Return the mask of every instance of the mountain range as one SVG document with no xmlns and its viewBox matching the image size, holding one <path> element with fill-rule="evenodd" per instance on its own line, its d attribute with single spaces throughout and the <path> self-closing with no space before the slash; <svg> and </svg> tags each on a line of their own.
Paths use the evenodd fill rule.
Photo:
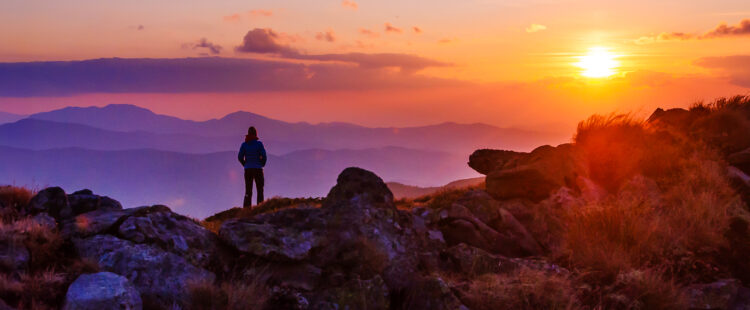
<svg viewBox="0 0 750 310">
<path fill-rule="evenodd" d="M 410 196 L 417 192 L 438 190 L 437 186 L 459 179 L 475 178 L 479 175 L 467 166 L 468 155 L 475 149 L 485 147 L 520 149 L 542 142 L 556 142 L 551 134 L 495 127 L 482 124 L 461 124 L 447 123 L 429 126 L 400 128 L 371 128 L 345 123 L 312 124 L 283 122 L 247 112 L 237 112 L 218 119 L 194 121 L 154 113 L 149 110 L 130 105 L 110 105 L 105 107 L 67 108 L 32 115 L 17 121 L 0 125 L 0 183 L 36 186 L 59 185 L 69 192 L 88 187 L 97 193 L 119 197 L 127 207 L 151 204 L 166 204 L 182 213 L 197 217 L 202 217 L 240 204 L 243 193 L 242 169 L 235 156 L 248 125 L 256 126 L 270 155 L 266 169 L 266 196 L 304 197 L 325 195 L 336 179 L 336 175 L 346 167 L 357 166 L 376 172 L 386 181 L 400 183 L 404 193 Z"/>
</svg>

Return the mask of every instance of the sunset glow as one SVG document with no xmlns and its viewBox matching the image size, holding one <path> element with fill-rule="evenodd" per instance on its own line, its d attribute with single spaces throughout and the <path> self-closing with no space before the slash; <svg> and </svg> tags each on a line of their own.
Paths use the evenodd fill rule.
<svg viewBox="0 0 750 310">
<path fill-rule="evenodd" d="M 616 59 L 620 56 L 614 54 L 604 47 L 594 47 L 589 50 L 587 54 L 579 57 L 579 62 L 575 64 L 583 70 L 580 75 L 591 78 L 600 78 L 612 76 L 617 73 L 617 69 L 620 64 Z"/>
</svg>

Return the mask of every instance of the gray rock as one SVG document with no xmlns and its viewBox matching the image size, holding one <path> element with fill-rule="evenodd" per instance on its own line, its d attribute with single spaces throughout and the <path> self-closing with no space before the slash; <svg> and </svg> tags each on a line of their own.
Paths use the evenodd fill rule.
<svg viewBox="0 0 750 310">
<path fill-rule="evenodd" d="M 67 215 L 69 217 L 96 210 L 123 210 L 122 205 L 117 201 L 108 197 L 95 195 L 89 190 L 81 190 L 67 196 L 71 209 L 71 213 Z"/>
<path fill-rule="evenodd" d="M 66 220 L 62 225 L 62 232 L 64 236 L 82 237 L 86 237 L 102 233 L 110 229 L 124 217 L 130 215 L 136 211 L 136 209 L 127 209 L 123 210 L 97 210 L 81 214 L 71 219 Z"/>
<path fill-rule="evenodd" d="M 741 286 L 741 282 L 736 279 L 723 279 L 712 283 L 691 285 L 687 289 L 690 309 L 703 309 L 724 310 L 728 310 L 732 309 L 737 299 Z"/>
<path fill-rule="evenodd" d="M 32 217 L 32 220 L 37 224 L 41 226 L 51 230 L 56 228 L 57 227 L 57 223 L 55 219 L 48 214 L 43 212 L 36 215 Z"/>
<path fill-rule="evenodd" d="M 108 309 L 137 310 L 142 309 L 142 301 L 139 293 L 133 285 L 125 277 L 109 272 L 101 272 L 93 274 L 85 274 L 81 275 L 72 283 L 68 289 L 63 309 L 68 310 L 101 310 Z"/>
<path fill-rule="evenodd" d="M 67 216 L 72 212 L 65 191 L 59 187 L 51 187 L 42 190 L 30 200 L 28 211 L 31 214 L 35 214 L 45 212 L 55 218 L 59 218 L 62 216 Z"/>
<path fill-rule="evenodd" d="M 102 269 L 127 277 L 136 287 L 144 300 L 149 300 L 164 305 L 170 305 L 187 299 L 186 286 L 192 281 L 212 281 L 216 278 L 213 273 L 190 264 L 187 260 L 175 254 L 167 252 L 155 246 L 144 244 L 137 244 L 108 235 L 98 235 L 84 239 L 73 239 L 76 250 L 80 257 L 91 259 L 98 262 Z"/>
<path fill-rule="evenodd" d="M 156 206 L 140 208 L 136 210 L 119 225 L 117 233 L 122 238 L 137 243 L 146 243 L 155 245 L 185 258 L 194 265 L 206 268 L 214 261 L 218 261 L 218 246 L 219 240 L 217 236 L 189 218 L 172 212 L 167 206 Z"/>
</svg>

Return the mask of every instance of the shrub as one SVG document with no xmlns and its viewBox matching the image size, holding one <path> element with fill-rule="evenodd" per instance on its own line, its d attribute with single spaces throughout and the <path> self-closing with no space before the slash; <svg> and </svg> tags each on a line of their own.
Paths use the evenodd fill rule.
<svg viewBox="0 0 750 310">
<path fill-rule="evenodd" d="M 618 275 L 614 285 L 605 289 L 605 297 L 599 305 L 600 308 L 609 309 L 643 309 L 670 310 L 687 309 L 688 305 L 687 298 L 682 287 L 678 285 L 675 281 L 666 279 L 658 272 L 651 270 L 633 270 L 628 272 Z"/>
<path fill-rule="evenodd" d="M 20 209 L 28 204 L 33 196 L 33 192 L 30 190 L 22 187 L 8 186 L 0 186 L 0 220 L 5 223 L 9 223 L 18 219 L 20 215 L 19 214 Z"/>
<path fill-rule="evenodd" d="M 486 274 L 479 277 L 470 283 L 466 298 L 470 302 L 466 303 L 471 309 L 480 310 L 511 309 L 572 309 L 578 307 L 577 293 L 572 282 L 564 276 L 523 268 L 513 274 Z"/>
<path fill-rule="evenodd" d="M 233 281 L 218 284 L 208 281 L 199 281 L 188 284 L 189 300 L 186 304 L 188 309 L 201 310 L 245 310 L 262 309 L 268 298 L 268 293 L 266 289 L 260 282 L 256 281 L 245 282 Z"/>
</svg>

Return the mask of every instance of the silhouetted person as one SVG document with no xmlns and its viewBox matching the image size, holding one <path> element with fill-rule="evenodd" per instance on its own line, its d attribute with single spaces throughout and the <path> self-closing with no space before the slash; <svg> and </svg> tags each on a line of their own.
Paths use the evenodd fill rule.
<svg viewBox="0 0 750 310">
<path fill-rule="evenodd" d="M 256 129 L 253 127 L 249 127 L 246 137 L 240 148 L 238 155 L 238 159 L 244 168 L 245 190 L 245 194 L 243 203 L 243 207 L 248 207 L 252 205 L 252 185 L 254 180 L 257 190 L 257 203 L 260 204 L 263 200 L 263 190 L 264 182 L 263 167 L 265 166 L 267 159 L 265 148 L 258 138 Z"/>
</svg>

